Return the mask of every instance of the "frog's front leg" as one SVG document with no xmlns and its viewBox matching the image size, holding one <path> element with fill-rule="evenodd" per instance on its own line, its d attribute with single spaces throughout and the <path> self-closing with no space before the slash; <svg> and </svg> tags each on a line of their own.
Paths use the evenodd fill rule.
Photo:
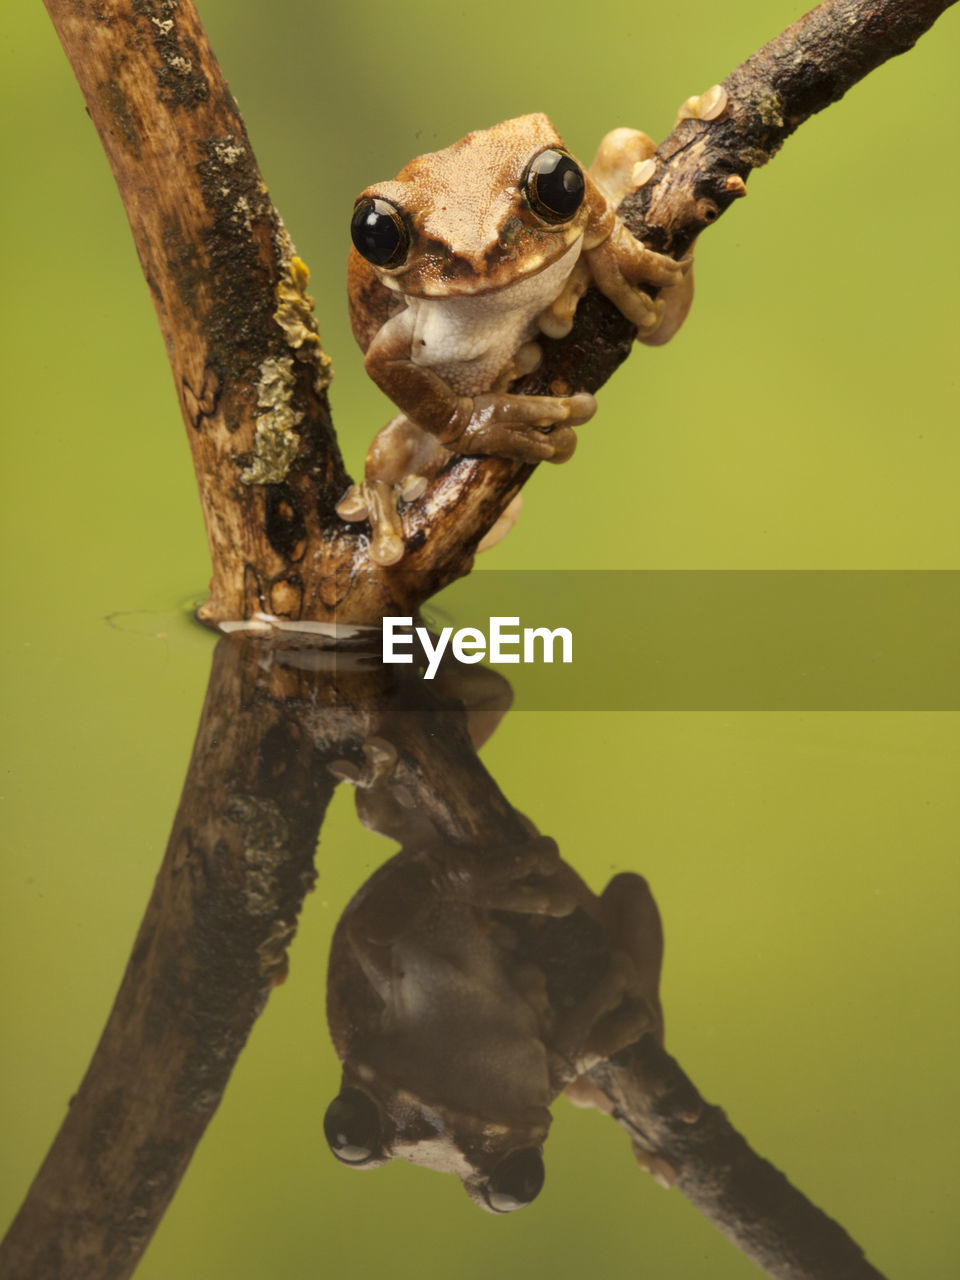
<svg viewBox="0 0 960 1280">
<path fill-rule="evenodd" d="M 573 428 L 589 420 L 596 411 L 596 400 L 588 392 L 569 396 L 524 396 L 495 391 L 460 396 L 434 368 L 413 359 L 413 324 L 409 310 L 394 316 L 380 331 L 368 349 L 364 365 L 372 378 L 405 414 L 452 452 L 463 454 L 492 455 L 529 463 L 544 461 L 563 462 L 572 455 L 577 440 Z"/>
</svg>

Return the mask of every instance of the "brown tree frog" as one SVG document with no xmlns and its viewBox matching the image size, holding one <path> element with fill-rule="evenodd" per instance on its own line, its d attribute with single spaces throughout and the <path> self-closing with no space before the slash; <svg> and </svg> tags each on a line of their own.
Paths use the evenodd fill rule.
<svg viewBox="0 0 960 1280">
<path fill-rule="evenodd" d="M 637 328 L 640 341 L 665 343 L 681 325 L 692 299 L 691 257 L 678 261 L 649 250 L 629 233 L 614 211 L 623 196 L 653 174 L 655 143 L 637 130 L 617 129 L 605 137 L 589 170 L 576 161 L 545 114 L 530 114 L 469 135 L 447 149 L 415 158 L 391 181 L 371 185 L 358 197 L 353 214 L 349 278 L 350 319 L 370 376 L 402 411 L 377 434 L 367 454 L 364 480 L 350 489 L 337 508 L 342 519 L 371 522 L 370 557 L 383 566 L 398 562 L 406 551 L 397 500 L 415 500 L 451 454 L 488 454 L 530 463 L 566 461 L 577 444 L 573 428 L 592 418 L 597 403 L 590 393 L 538 397 L 507 393 L 508 385 L 540 362 L 537 333 L 559 338 L 570 331 L 578 302 L 592 281 Z M 710 92 L 685 104 L 685 114 L 713 118 L 719 111 Z M 661 290 L 655 301 L 641 286 Z"/>
<path fill-rule="evenodd" d="M 616 876 L 598 898 L 560 857 L 554 841 L 533 834 L 525 844 L 473 850 L 426 840 L 404 849 L 377 871 L 349 904 L 334 933 L 328 978 L 328 1021 L 343 1072 L 340 1092 L 327 1109 L 323 1128 L 333 1153 L 344 1165 L 371 1170 L 397 1157 L 458 1176 L 473 1201 L 490 1212 L 501 1213 L 528 1205 L 540 1191 L 544 1175 L 542 1150 L 551 1122 L 549 1106 L 562 1089 L 580 1105 L 604 1104 L 583 1073 L 648 1032 L 662 1039 L 662 1016 L 658 995 L 662 937 L 658 911 L 644 879 L 629 872 Z"/>
</svg>

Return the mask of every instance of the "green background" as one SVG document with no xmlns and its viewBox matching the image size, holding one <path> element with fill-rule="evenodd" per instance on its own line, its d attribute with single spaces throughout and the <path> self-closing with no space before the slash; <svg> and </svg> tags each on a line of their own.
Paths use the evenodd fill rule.
<svg viewBox="0 0 960 1280">
<path fill-rule="evenodd" d="M 213 640 L 187 620 L 210 572 L 190 462 L 157 327 L 109 169 L 41 4 L 14 0 L 0 33 L 3 163 L 4 568 L 3 983 L 0 1008 L 4 1151 L 0 1218 L 13 1214 L 95 1046 L 165 844 L 203 695 Z M 957 717 L 944 714 L 518 714 L 506 720 L 484 754 L 506 795 L 551 835 L 596 889 L 623 866 L 646 873 L 665 916 L 667 1043 L 708 1098 L 723 1104 L 751 1142 L 848 1228 L 887 1275 L 942 1280 L 959 1264 L 955 1198 Z M 955 89 L 959 14 L 950 12 L 922 42 L 802 128 L 697 249 L 698 298 L 682 335 L 660 352 L 640 349 L 606 389 L 572 463 L 535 476 L 520 525 L 488 561 L 498 568 L 953 568 L 958 546 Z M 514 114 L 544 109 L 583 160 L 608 128 L 629 123 L 662 138 L 680 101 L 712 83 L 801 12 L 800 3 L 502 4 L 209 0 L 200 6 L 278 207 L 312 272 L 321 336 L 334 361 L 333 412 L 352 469 L 389 408 L 363 374 L 343 306 L 347 219 L 355 192 L 423 152 Z M 139 1275 L 243 1279 L 315 1273 L 576 1276 L 584 1269 L 694 1280 L 757 1274 L 675 1193 L 664 1193 L 634 1166 L 624 1135 L 597 1115 L 557 1102 L 545 1194 L 531 1210 L 502 1221 L 477 1212 L 454 1181 L 401 1164 L 361 1178 L 333 1164 L 319 1125 L 339 1074 L 323 1021 L 325 950 L 339 909 L 391 847 L 360 828 L 342 789 L 322 833 L 317 891 L 307 902 L 287 984 L 274 994 Z"/>
</svg>

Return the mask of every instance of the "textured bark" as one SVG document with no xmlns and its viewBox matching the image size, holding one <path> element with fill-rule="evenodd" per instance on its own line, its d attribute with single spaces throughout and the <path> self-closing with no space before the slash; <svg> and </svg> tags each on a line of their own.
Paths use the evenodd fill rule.
<svg viewBox="0 0 960 1280">
<path fill-rule="evenodd" d="M 458 458 L 405 513 L 409 552 L 399 566 L 379 568 L 366 557 L 363 526 L 345 525 L 333 511 L 349 482 L 333 435 L 325 392 L 329 374 L 306 297 L 307 275 L 266 192 L 240 118 L 190 0 L 45 0 L 113 168 L 160 321 L 191 445 L 213 562 L 211 595 L 200 616 L 210 624 L 266 612 L 284 618 L 375 622 L 386 614 L 410 614 L 445 584 L 469 571 L 476 544 L 533 469 L 499 459 Z M 657 172 L 621 209 L 628 226 L 655 247 L 678 256 L 742 194 L 750 169 L 766 162 L 801 121 L 835 100 L 874 67 L 911 46 L 953 0 L 827 0 L 742 64 L 725 81 L 731 104 L 713 123 L 685 121 L 660 145 Z M 542 367 L 515 388 L 529 393 L 597 389 L 631 350 L 633 330 L 604 298 L 591 292 L 580 306 L 572 335 L 561 342 L 545 341 Z"/>
<path fill-rule="evenodd" d="M 590 1072 L 591 1078 L 612 1103 L 616 1120 L 633 1138 L 642 1164 L 653 1156 L 654 1167 L 751 1261 L 777 1280 L 882 1280 L 882 1275 L 865 1257 L 862 1250 L 839 1224 L 810 1202 L 780 1171 L 756 1153 L 730 1122 L 721 1108 L 706 1103 L 678 1064 L 652 1037 L 647 1037 Z"/>
</svg>

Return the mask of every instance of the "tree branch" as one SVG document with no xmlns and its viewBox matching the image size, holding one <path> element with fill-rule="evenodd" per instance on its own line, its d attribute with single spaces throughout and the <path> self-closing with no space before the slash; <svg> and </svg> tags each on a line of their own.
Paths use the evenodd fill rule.
<svg viewBox="0 0 960 1280">
<path fill-rule="evenodd" d="M 210 624 L 266 611 L 282 618 L 371 622 L 389 613 L 410 614 L 439 589 L 470 570 L 476 544 L 533 469 L 499 459 L 456 458 L 404 516 L 410 550 L 399 566 L 384 569 L 369 562 L 361 526 L 346 526 L 333 511 L 349 482 L 332 429 L 326 395 L 330 364 L 320 345 L 306 289 L 308 276 L 268 196 L 239 115 L 190 0 L 118 0 L 108 7 L 81 0 L 45 0 L 113 169 L 160 322 L 190 440 L 213 563 L 211 594 L 199 615 Z M 827 0 L 741 65 L 725 82 L 731 105 L 716 122 L 683 121 L 657 150 L 658 171 L 621 209 L 628 226 L 654 247 L 678 256 L 742 194 L 749 171 L 770 158 L 794 129 L 886 59 L 909 48 L 953 0 Z M 543 341 L 544 363 L 515 389 L 555 394 L 599 388 L 632 348 L 633 329 L 605 299 L 593 292 L 580 305 L 572 334 L 562 342 Z"/>
</svg>

